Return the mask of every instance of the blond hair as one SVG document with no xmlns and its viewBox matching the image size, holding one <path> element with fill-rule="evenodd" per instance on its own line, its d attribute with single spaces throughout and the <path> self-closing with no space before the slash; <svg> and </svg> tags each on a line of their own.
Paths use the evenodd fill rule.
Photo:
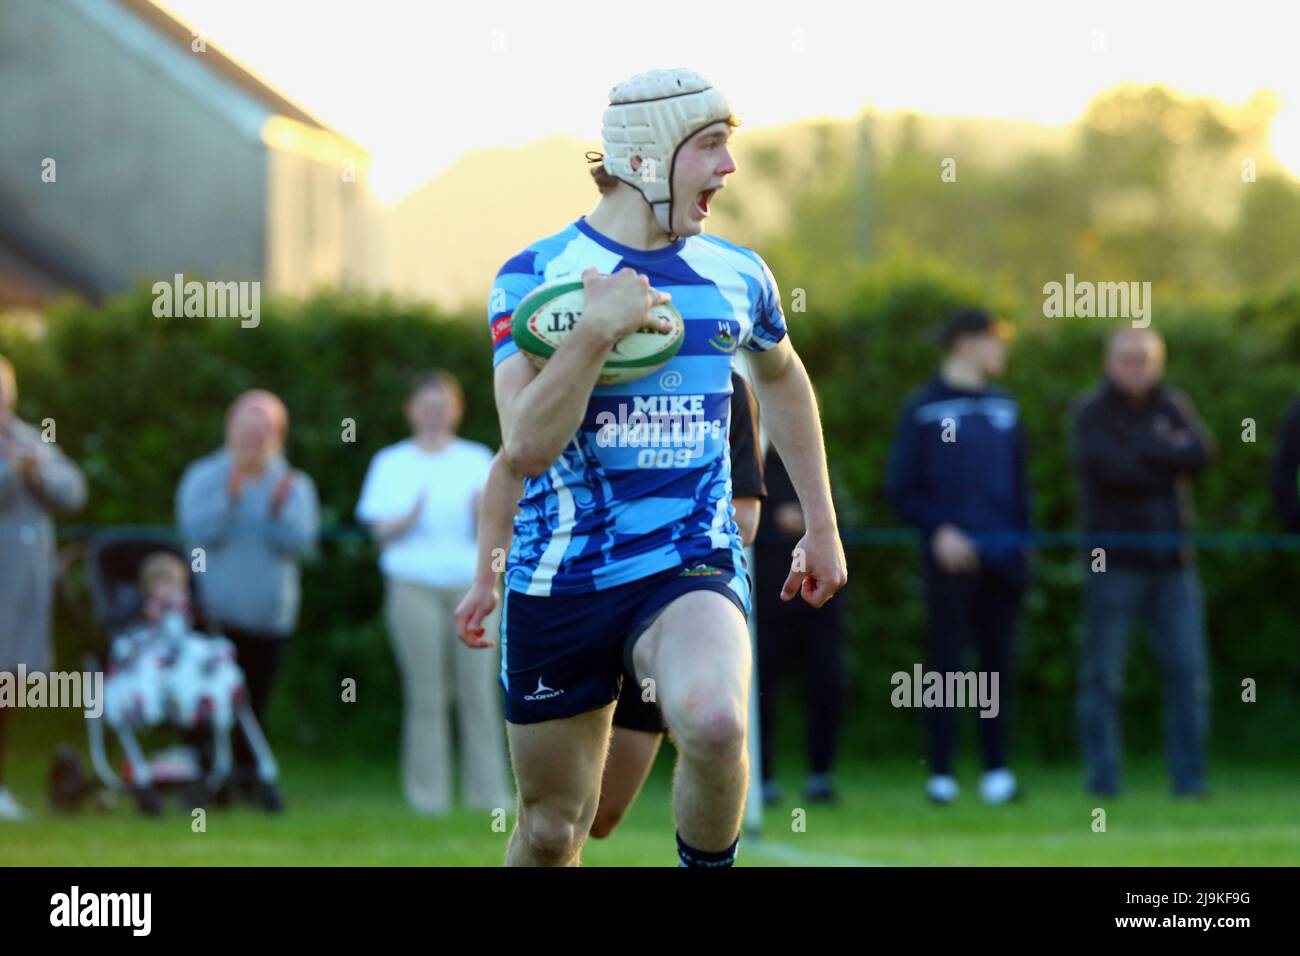
<svg viewBox="0 0 1300 956">
<path fill-rule="evenodd" d="M 189 569 L 185 562 L 174 553 L 167 551 L 158 551 L 148 555 L 142 563 L 140 574 L 140 586 L 146 594 L 150 592 L 159 584 L 175 583 L 184 586 L 188 583 Z"/>
</svg>

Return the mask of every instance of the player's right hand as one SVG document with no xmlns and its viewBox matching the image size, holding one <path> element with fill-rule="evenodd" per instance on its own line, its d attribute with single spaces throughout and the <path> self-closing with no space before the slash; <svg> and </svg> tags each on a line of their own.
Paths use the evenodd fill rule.
<svg viewBox="0 0 1300 956">
<path fill-rule="evenodd" d="M 461 600 L 454 612 L 458 638 L 470 648 L 491 648 L 496 642 L 486 637 L 483 622 L 496 608 L 499 599 L 494 581 L 490 584 L 476 582 Z"/>
<path fill-rule="evenodd" d="M 650 288 L 648 278 L 628 266 L 611 275 L 601 273 L 594 266 L 582 272 L 586 302 L 582 322 L 594 326 L 612 343 L 641 328 L 664 333 L 671 332 L 672 326 L 668 321 L 651 315 L 649 310 L 657 305 L 670 303 L 670 294 Z"/>
</svg>

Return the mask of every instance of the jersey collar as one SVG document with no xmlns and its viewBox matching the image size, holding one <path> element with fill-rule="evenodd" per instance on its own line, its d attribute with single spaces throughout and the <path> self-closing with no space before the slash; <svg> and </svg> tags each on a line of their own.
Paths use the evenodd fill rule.
<svg viewBox="0 0 1300 956">
<path fill-rule="evenodd" d="M 668 246 L 652 250 L 640 250 L 619 243 L 599 232 L 589 224 L 584 216 L 575 222 L 576 227 L 585 235 L 601 246 L 618 254 L 621 258 L 632 261 L 657 261 L 673 257 L 681 251 L 686 241 L 683 237 Z"/>
</svg>

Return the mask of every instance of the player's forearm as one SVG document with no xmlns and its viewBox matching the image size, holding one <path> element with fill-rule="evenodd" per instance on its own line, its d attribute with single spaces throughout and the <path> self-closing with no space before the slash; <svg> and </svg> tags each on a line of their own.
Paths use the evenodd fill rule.
<svg viewBox="0 0 1300 956">
<path fill-rule="evenodd" d="M 513 518 L 517 511 L 517 503 L 522 491 L 522 480 L 506 460 L 502 452 L 498 452 L 492 463 L 488 479 L 482 494 L 478 523 L 475 581 L 479 583 L 492 584 L 502 566 L 499 558 L 505 554 L 511 543 Z"/>
<path fill-rule="evenodd" d="M 785 465 L 800 502 L 808 529 L 837 532 L 819 413 L 809 377 L 797 353 L 791 352 L 789 359 L 776 374 L 765 377 L 755 374 L 755 381 L 765 428 Z"/>
<path fill-rule="evenodd" d="M 563 451 L 580 427 L 601 369 L 614 343 L 586 324 L 580 323 L 549 360 L 539 374 L 516 394 L 513 404 L 512 425 L 505 441 L 505 453 L 514 469 L 521 474 L 535 477 L 546 472 Z"/>
<path fill-rule="evenodd" d="M 761 498 L 747 496 L 734 498 L 733 505 L 735 512 L 734 519 L 741 537 L 742 543 L 745 547 L 751 546 L 755 538 L 760 519 L 761 509 Z"/>
</svg>

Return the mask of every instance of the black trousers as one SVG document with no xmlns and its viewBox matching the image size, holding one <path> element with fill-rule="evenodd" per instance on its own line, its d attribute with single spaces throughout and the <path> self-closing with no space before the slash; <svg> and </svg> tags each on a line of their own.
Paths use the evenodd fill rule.
<svg viewBox="0 0 1300 956">
<path fill-rule="evenodd" d="M 813 608 L 798 595 L 789 603 L 781 602 L 778 595 L 790 567 L 789 548 L 776 547 L 770 556 L 764 548 L 756 554 L 758 589 L 754 606 L 757 613 L 757 653 L 762 779 L 766 782 L 776 777 L 776 740 L 780 690 L 787 670 L 795 664 L 806 680 L 809 765 L 812 774 L 829 774 L 833 767 L 843 718 L 845 687 L 841 618 L 842 597 L 836 597 L 821 608 Z"/>
<path fill-rule="evenodd" d="M 251 707 L 265 735 L 270 739 L 265 717 L 271 693 L 288 641 L 285 637 L 227 627 L 225 633 L 235 646 L 237 662 L 244 674 Z M 233 750 L 235 767 L 240 769 L 255 768 L 256 759 L 243 734 L 236 732 Z"/>
<path fill-rule="evenodd" d="M 994 718 L 977 717 L 981 752 L 986 769 L 1005 767 L 1008 759 L 1009 702 L 1012 679 L 1012 656 L 1015 633 L 1027 581 L 1023 565 L 1007 567 L 985 566 L 976 574 L 956 575 L 943 572 L 930 560 L 925 560 L 924 569 L 929 624 L 926 669 L 944 674 L 961 671 L 965 647 L 974 644 L 980 671 L 998 675 L 998 712 Z M 924 711 L 930 769 L 933 774 L 950 774 L 957 733 L 958 711 L 953 706 L 929 707 Z"/>
</svg>

